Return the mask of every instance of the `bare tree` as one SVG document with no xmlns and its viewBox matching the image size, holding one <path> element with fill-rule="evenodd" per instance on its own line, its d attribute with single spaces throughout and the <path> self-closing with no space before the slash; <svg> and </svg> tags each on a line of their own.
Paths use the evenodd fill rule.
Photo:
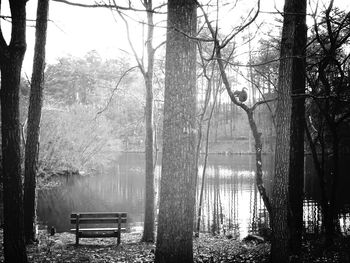
<svg viewBox="0 0 350 263">
<path fill-rule="evenodd" d="M 197 163 L 196 166 L 198 175 L 198 166 L 201 149 L 201 145 L 203 136 L 203 124 L 207 115 L 207 123 L 205 133 L 205 143 L 204 160 L 201 181 L 201 185 L 199 194 L 198 207 L 197 217 L 196 232 L 196 236 L 199 237 L 201 218 L 202 213 L 203 197 L 204 189 L 206 177 L 205 178 L 209 149 L 209 139 L 211 123 L 212 118 L 216 103 L 218 92 L 219 94 L 219 87 L 215 88 L 215 84 L 217 81 L 214 76 L 216 65 L 215 61 L 207 63 L 205 61 L 202 48 L 201 46 L 201 42 L 198 42 L 198 48 L 201 59 L 201 64 L 203 71 L 203 75 L 207 84 L 203 106 L 198 122 L 198 138 L 196 154 L 197 154 L 196 159 Z M 211 95 L 213 92 L 213 102 L 211 108 L 209 106 Z M 210 70 L 210 74 L 208 71 L 208 66 Z M 196 183 L 197 186 L 198 179 Z"/>
<path fill-rule="evenodd" d="M 341 144 L 344 131 L 348 130 L 350 117 L 349 104 L 349 55 L 344 47 L 348 46 L 350 42 L 350 35 L 349 31 L 350 23 L 350 13 L 345 13 L 341 11 L 333 6 L 334 1 L 330 1 L 329 5 L 321 12 L 321 18 L 318 22 L 316 18 L 318 10 L 313 13 L 314 22 L 312 38 L 308 47 L 307 68 L 307 82 L 309 87 L 309 91 L 306 95 L 308 108 L 306 121 L 307 125 L 306 132 L 316 171 L 319 178 L 321 193 L 321 205 L 326 237 L 326 246 L 328 247 L 334 244 L 333 235 L 334 235 L 337 218 L 336 204 L 339 200 L 337 195 L 339 184 L 339 178 L 340 174 L 339 165 L 341 150 Z"/>
<path fill-rule="evenodd" d="M 272 254 L 273 262 L 288 262 L 290 253 L 289 241 L 289 229 L 287 224 L 289 201 L 288 197 L 289 177 L 289 159 L 294 153 L 290 153 L 290 128 L 292 108 L 291 93 L 293 87 L 293 92 L 303 90 L 302 80 L 298 81 L 298 77 L 296 67 L 299 67 L 303 74 L 303 56 L 299 53 L 305 50 L 306 29 L 305 24 L 306 5 L 305 0 L 301 3 L 294 1 L 286 1 L 284 13 L 284 23 L 281 47 L 280 69 L 279 76 L 279 99 L 277 111 L 277 132 L 276 164 L 273 191 L 273 203 L 268 197 L 262 181 L 262 164 L 261 153 L 262 149 L 261 134 L 258 130 L 253 113 L 257 106 L 267 102 L 267 101 L 258 101 L 252 107 L 248 107 L 244 102 L 246 98 L 243 92 L 233 92 L 230 85 L 225 69 L 225 63 L 229 63 L 222 55 L 222 51 L 231 40 L 251 24 L 259 14 L 259 3 L 255 15 L 233 33 L 220 42 L 218 38 L 218 26 L 214 27 L 202 7 L 204 17 L 212 38 L 210 41 L 214 42 L 213 56 L 218 62 L 224 84 L 231 101 L 245 111 L 255 140 L 256 162 L 256 179 L 258 190 L 271 217 L 271 224 L 273 229 Z M 293 135 L 297 134 L 298 144 L 302 136 L 301 132 L 292 133 Z M 298 212 L 303 208 L 298 201 Z M 301 105 L 303 101 L 298 100 L 296 104 Z M 300 124 L 300 119 L 295 123 Z M 299 116 L 300 112 L 294 112 Z M 299 145 L 295 148 L 300 149 Z M 296 187 L 300 187 L 299 183 Z M 298 178 L 303 175 L 303 172 Z"/>
<path fill-rule="evenodd" d="M 205 40 L 198 38 L 199 41 L 211 41 L 213 44 L 213 57 L 210 59 L 216 59 L 218 64 L 222 80 L 228 95 L 233 103 L 238 106 L 246 112 L 249 124 L 255 140 L 256 166 L 256 181 L 257 187 L 266 207 L 269 212 L 271 212 L 271 202 L 268 197 L 263 182 L 262 175 L 263 177 L 262 162 L 262 148 L 261 135 L 254 119 L 254 111 L 259 105 L 264 104 L 270 102 L 270 100 L 265 100 L 256 102 L 251 108 L 244 103 L 246 99 L 244 94 L 245 93 L 236 92 L 232 91 L 231 86 L 226 71 L 226 66 L 229 61 L 223 58 L 222 54 L 222 50 L 240 33 L 251 24 L 255 20 L 258 15 L 260 8 L 260 1 L 258 1 L 258 8 L 255 13 L 253 17 L 245 24 L 241 26 L 235 31 L 230 35 L 225 37 L 223 41 L 220 43 L 217 30 L 218 26 L 214 27 L 209 19 L 207 14 L 202 6 L 198 4 L 202 10 L 205 21 L 210 33 L 211 38 Z"/>
<path fill-rule="evenodd" d="M 36 180 L 38 164 L 39 146 L 40 123 L 43 100 L 44 69 L 45 67 L 45 50 L 48 14 L 49 8 L 49 0 L 38 1 L 37 11 L 36 34 L 35 52 L 34 57 L 33 68 L 29 106 L 28 113 L 28 121 L 27 136 L 25 148 L 25 160 L 24 183 L 24 215 L 25 237 L 26 243 L 30 243 L 36 239 Z"/>
<path fill-rule="evenodd" d="M 163 5 L 161 5 L 154 7 L 152 0 L 142 0 L 141 3 L 144 8 L 136 8 L 129 0 L 128 5 L 120 5 L 114 0 L 102 1 L 101 3 L 91 4 L 80 3 L 62 0 L 54 0 L 54 1 L 73 6 L 88 8 L 108 8 L 112 10 L 117 11 L 124 23 L 127 31 L 127 38 L 138 67 L 144 79 L 146 90 L 145 121 L 146 130 L 145 143 L 145 176 L 146 180 L 145 187 L 145 210 L 144 227 L 142 241 L 149 242 L 154 242 L 154 220 L 155 202 L 154 179 L 154 152 L 153 109 L 153 86 L 154 64 L 155 54 L 156 50 L 164 44 L 164 42 L 153 48 L 154 22 L 154 14 L 159 12 Z M 147 26 L 147 33 L 146 40 L 142 39 L 146 47 L 146 57 L 144 53 L 141 57 L 137 54 L 130 36 L 130 31 L 128 22 L 125 15 L 121 11 L 145 12 L 147 17 L 146 22 L 142 23 Z M 148 58 L 145 66 L 144 57 Z"/>
<path fill-rule="evenodd" d="M 145 189 L 145 215 L 142 241 L 147 242 L 154 242 L 154 220 L 155 202 L 154 179 L 154 137 L 153 126 L 154 128 L 153 119 L 153 86 L 154 64 L 156 50 L 164 44 L 164 42 L 153 48 L 153 39 L 155 26 L 154 23 L 154 11 L 160 7 L 153 7 L 153 3 L 152 0 L 143 0 L 142 5 L 144 6 L 147 17 L 147 23 L 146 21 L 147 31 L 146 40 L 143 39 L 146 47 L 146 57 L 143 53 L 141 59 L 138 55 L 130 38 L 130 31 L 128 22 L 125 17 L 119 9 L 115 1 L 113 1 L 118 11 L 118 13 L 124 22 L 127 30 L 127 38 L 138 67 L 144 79 L 146 90 L 145 123 L 146 125 L 145 152 L 145 176 L 146 180 Z M 147 59 L 146 66 L 143 60 L 145 56 Z"/>
</svg>

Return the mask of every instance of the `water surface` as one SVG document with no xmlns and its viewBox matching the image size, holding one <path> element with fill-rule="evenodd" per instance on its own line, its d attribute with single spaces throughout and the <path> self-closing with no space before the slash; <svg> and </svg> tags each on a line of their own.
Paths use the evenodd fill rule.
<svg viewBox="0 0 350 263">
<path fill-rule="evenodd" d="M 63 185 L 54 189 L 38 191 L 38 217 L 41 222 L 50 226 L 54 226 L 59 232 L 66 231 L 70 228 L 69 218 L 71 211 L 100 211 L 122 211 L 127 212 L 131 226 L 142 226 L 144 214 L 144 186 L 145 182 L 144 173 L 144 154 L 138 153 L 124 153 L 119 155 L 118 160 L 110 167 L 106 168 L 102 175 L 85 177 L 73 177 L 64 179 Z M 268 226 L 268 216 L 260 197 L 255 186 L 255 155 L 209 155 L 206 171 L 203 204 L 203 210 L 201 220 L 201 231 L 208 231 L 219 233 L 230 234 L 238 238 L 242 238 L 251 232 L 255 233 Z M 319 197 L 318 182 L 312 164 L 307 160 L 306 170 L 304 212 L 304 222 L 307 232 L 316 232 L 321 231 L 321 217 L 318 203 Z M 273 155 L 263 155 L 263 165 L 264 183 L 269 193 L 271 189 L 271 181 L 273 170 Z M 340 226 L 345 234 L 350 228 L 350 215 L 348 210 L 344 210 L 340 218 Z M 339 194 L 341 193 L 339 206 L 346 207 L 350 202 L 350 195 L 346 194 L 345 184 L 341 184 Z M 158 187 L 161 167 L 159 161 L 155 170 L 155 176 L 156 190 Z M 198 188 L 201 184 L 203 165 L 200 161 Z M 349 184 L 349 178 L 342 174 L 346 179 Z M 345 167 L 340 170 L 345 171 Z"/>
</svg>

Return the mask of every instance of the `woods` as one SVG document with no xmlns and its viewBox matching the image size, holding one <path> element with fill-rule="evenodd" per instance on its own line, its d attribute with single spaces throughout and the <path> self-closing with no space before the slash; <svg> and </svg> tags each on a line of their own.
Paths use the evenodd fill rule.
<svg viewBox="0 0 350 263">
<path fill-rule="evenodd" d="M 26 250 L 43 242 L 42 229 L 47 227 L 53 234 L 69 232 L 64 219 L 51 219 L 59 214 L 66 216 L 74 211 L 93 212 L 126 212 L 131 223 L 124 229 L 131 233 L 141 225 L 142 234 L 137 242 L 146 242 L 151 255 L 141 249 L 134 253 L 146 253 L 151 262 L 216 262 L 210 253 L 227 262 L 249 262 L 237 254 L 230 254 L 208 237 L 207 233 L 227 241 L 233 238 L 243 243 L 254 240 L 251 252 L 263 242 L 264 249 L 253 258 L 262 262 L 320 262 L 316 250 L 342 263 L 349 256 L 347 250 L 350 227 L 350 201 L 347 196 L 347 163 L 349 151 L 349 62 L 350 14 L 334 0 L 319 4 L 288 0 L 280 8 L 258 0 L 253 5 L 230 1 L 216 2 L 171 0 L 164 2 L 147 0 L 134 3 L 130 1 L 80 2 L 52 0 L 50 6 L 108 14 L 114 22 L 108 33 L 117 35 L 116 45 L 118 53 L 101 54 L 96 49 L 79 56 L 65 55 L 56 58 L 55 62 L 46 62 L 51 50 L 50 33 L 49 0 L 39 1 L 34 21 L 26 15 L 26 1 L 9 1 L 7 6 L 0 2 L 1 140 L 2 173 L 1 180 L 3 227 L 3 262 L 29 262 Z M 29 30 L 28 21 L 35 24 L 35 42 L 31 81 L 24 73 L 23 62 L 27 55 L 26 34 Z M 202 239 L 211 240 L 212 252 L 200 252 Z M 143 154 L 142 162 L 135 158 L 133 154 Z M 51 194 L 59 201 L 48 203 Z M 117 46 L 125 39 L 126 49 Z M 241 246 L 236 243 L 228 251 Z M 112 32 L 123 27 L 122 33 Z M 308 211 L 310 202 L 314 208 Z"/>
</svg>

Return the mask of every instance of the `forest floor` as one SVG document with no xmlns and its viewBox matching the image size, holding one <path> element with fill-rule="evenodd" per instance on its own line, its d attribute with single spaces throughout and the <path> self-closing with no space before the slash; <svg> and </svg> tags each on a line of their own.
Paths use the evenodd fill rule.
<svg viewBox="0 0 350 263">
<path fill-rule="evenodd" d="M 122 233 L 122 243 L 118 246 L 115 238 L 97 238 L 81 239 L 78 247 L 74 246 L 75 238 L 74 234 L 66 233 L 57 233 L 52 237 L 45 231 L 40 231 L 38 237 L 39 243 L 27 247 L 29 261 L 39 263 L 59 262 L 70 263 L 88 263 L 93 262 L 100 263 L 104 262 L 108 263 L 125 262 L 154 262 L 154 255 L 155 245 L 147 243 L 140 242 L 141 236 L 141 232 Z M 260 263 L 269 262 L 269 255 L 270 245 L 266 242 L 245 242 L 224 237 L 214 237 L 208 234 L 201 234 L 199 238 L 194 238 L 194 262 L 199 263 L 230 262 L 241 263 L 239 262 Z M 322 252 L 320 251 L 318 242 L 307 242 L 303 248 L 303 262 L 332 262 L 345 263 L 350 262 L 350 240 L 343 242 L 335 250 Z M 3 248 L 1 243 L 0 248 L 0 262 L 3 262 Z M 2 230 L 0 230 L 0 237 L 2 240 Z"/>
</svg>

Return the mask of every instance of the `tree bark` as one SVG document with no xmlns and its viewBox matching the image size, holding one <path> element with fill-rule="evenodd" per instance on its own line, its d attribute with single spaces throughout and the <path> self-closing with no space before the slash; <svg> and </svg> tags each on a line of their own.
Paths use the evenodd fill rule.
<svg viewBox="0 0 350 263">
<path fill-rule="evenodd" d="M 145 160 L 146 160 L 145 165 L 146 177 L 145 188 L 145 211 L 144 228 L 143 232 L 142 241 L 147 242 L 154 242 L 154 186 L 154 178 L 153 143 L 153 102 L 152 79 L 150 76 L 150 79 L 146 79 L 146 125 Z M 153 69 L 151 72 L 153 75 Z"/>
<path fill-rule="evenodd" d="M 301 1 L 291 0 L 286 0 L 284 8 L 284 17 L 281 44 L 278 86 L 278 97 L 276 113 L 276 141 L 275 164 L 275 175 L 273 185 L 273 195 L 271 224 L 273 234 L 271 246 L 271 256 L 272 262 L 285 263 L 289 262 L 291 253 L 290 240 L 291 233 L 288 218 L 290 211 L 289 187 L 290 161 L 291 151 L 296 149 L 290 146 L 292 134 L 294 137 L 294 131 L 291 132 L 291 128 L 296 128 L 291 125 L 292 105 L 291 93 L 296 90 L 303 90 L 297 85 L 305 85 L 303 82 L 298 80 L 299 76 L 297 74 L 296 67 L 300 65 L 300 49 L 300 43 L 303 43 L 305 28 L 305 18 L 306 4 L 305 0 Z M 296 167 L 302 170 L 304 167 Z"/>
<path fill-rule="evenodd" d="M 21 171 L 20 134 L 19 109 L 19 94 L 21 70 L 26 47 L 25 35 L 26 25 L 26 10 L 25 12 L 26 1 L 21 1 L 9 1 L 12 20 L 12 31 L 10 43 L 8 46 L 0 29 L 0 59 L 1 81 L 1 112 L 2 152 L 3 182 L 3 186 L 4 196 L 3 200 L 4 210 L 4 255 L 5 263 L 11 263 L 15 262 L 22 263 L 27 263 L 27 258 L 24 240 L 23 213 L 23 199 Z"/>
<path fill-rule="evenodd" d="M 299 1 L 299 5 L 295 11 L 298 15 L 295 16 L 295 44 L 293 52 L 294 60 L 292 72 L 292 78 L 293 80 L 291 88 L 292 96 L 291 123 L 290 146 L 290 157 L 289 180 L 289 198 L 290 208 L 288 222 L 290 229 L 290 244 L 291 254 L 298 258 L 300 257 L 303 225 L 303 209 L 304 187 L 304 150 L 305 98 L 301 95 L 305 94 L 306 59 L 305 58 L 307 37 L 306 16 L 306 1 Z"/>
<path fill-rule="evenodd" d="M 157 237 L 155 259 L 156 263 L 166 262 L 171 263 L 179 262 L 188 263 L 193 263 L 193 243 L 192 245 L 194 210 L 195 204 L 196 156 L 196 43 L 185 35 L 196 35 L 196 6 L 195 1 L 177 0 L 169 0 L 168 5 L 168 22 L 166 52 L 165 79 L 163 138 L 162 172 Z"/>
<path fill-rule="evenodd" d="M 36 240 L 36 179 L 38 164 L 39 146 L 40 124 L 43 99 L 44 70 L 45 66 L 45 54 L 46 38 L 49 4 L 49 0 L 38 1 L 37 11 L 36 34 L 35 50 L 31 83 L 31 88 L 28 115 L 28 119 L 27 138 L 25 148 L 25 160 L 24 183 L 24 221 L 25 237 L 26 243 L 30 243 Z"/>
</svg>

